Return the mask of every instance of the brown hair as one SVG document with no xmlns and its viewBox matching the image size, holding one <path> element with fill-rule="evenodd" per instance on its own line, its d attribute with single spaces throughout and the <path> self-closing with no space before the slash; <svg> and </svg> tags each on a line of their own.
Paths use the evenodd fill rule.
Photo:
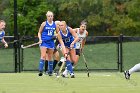
<svg viewBox="0 0 140 93">
<path fill-rule="evenodd" d="M 84 19 L 81 23 L 81 25 L 87 25 L 87 23 Z"/>
</svg>

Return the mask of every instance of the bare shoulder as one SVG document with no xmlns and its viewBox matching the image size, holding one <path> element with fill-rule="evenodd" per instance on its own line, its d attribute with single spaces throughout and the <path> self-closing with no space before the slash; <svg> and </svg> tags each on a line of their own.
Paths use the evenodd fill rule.
<svg viewBox="0 0 140 93">
<path fill-rule="evenodd" d="M 79 28 L 74 28 L 73 30 L 77 33 Z"/>
<path fill-rule="evenodd" d="M 45 26 L 46 24 L 45 20 L 44 22 L 42 22 L 41 26 Z"/>
<path fill-rule="evenodd" d="M 73 29 L 70 27 L 68 27 L 69 31 L 72 32 L 73 32 Z"/>
</svg>

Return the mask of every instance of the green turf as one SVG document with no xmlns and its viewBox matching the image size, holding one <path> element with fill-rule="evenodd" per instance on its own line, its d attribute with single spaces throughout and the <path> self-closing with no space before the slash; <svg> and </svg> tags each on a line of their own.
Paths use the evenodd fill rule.
<svg viewBox="0 0 140 93">
<path fill-rule="evenodd" d="M 90 73 L 89 79 L 86 74 L 87 73 L 75 73 L 76 77 L 77 78 L 71 79 L 73 78 L 65 78 L 59 77 L 61 78 L 57 78 L 54 76 L 50 77 L 45 75 L 41 77 L 39 77 L 38 78 L 37 73 L 1 73 L 0 76 L 0 93 L 139 93 L 140 89 L 140 77 L 139 73 L 134 73 L 131 78 L 131 80 L 125 80 L 123 73 L 115 72 L 94 72 Z"/>
</svg>

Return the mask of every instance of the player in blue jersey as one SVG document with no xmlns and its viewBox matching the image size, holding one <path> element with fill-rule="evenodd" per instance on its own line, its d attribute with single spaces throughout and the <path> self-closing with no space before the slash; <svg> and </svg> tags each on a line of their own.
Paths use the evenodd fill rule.
<svg viewBox="0 0 140 93">
<path fill-rule="evenodd" d="M 66 50 L 67 53 L 65 54 L 65 53 L 62 49 L 62 52 L 64 55 L 68 55 L 66 62 L 66 65 L 67 69 L 69 72 L 71 76 L 71 78 L 74 78 L 75 77 L 74 74 L 72 67 L 71 61 L 72 63 L 74 60 L 74 58 L 76 54 L 75 53 L 75 48 L 74 50 L 75 46 L 75 43 L 80 39 L 78 37 L 71 27 L 68 27 L 65 21 L 61 21 L 59 24 L 60 30 L 58 34 L 58 37 L 62 38 L 63 41 L 65 46 Z M 67 54 L 68 53 L 70 54 Z"/>
<path fill-rule="evenodd" d="M 0 20 L 0 43 L 1 41 L 4 45 L 6 49 L 8 46 L 8 45 L 4 38 L 5 34 L 5 31 L 4 31 L 6 23 L 4 20 Z"/>
<path fill-rule="evenodd" d="M 48 72 L 49 76 L 52 76 L 53 70 L 53 60 L 52 56 L 53 58 L 53 53 L 55 46 L 53 36 L 54 36 L 54 32 L 57 31 L 58 33 L 59 29 L 53 20 L 53 12 L 49 11 L 46 13 L 47 20 L 41 24 L 41 25 L 39 29 L 38 36 L 40 45 L 41 56 L 39 64 L 39 74 L 37 75 L 42 76 L 43 74 L 43 70 L 46 58 L 46 53 L 47 51 L 48 65 Z"/>
<path fill-rule="evenodd" d="M 86 40 L 87 35 L 88 37 L 88 33 L 86 29 L 86 24 L 88 24 L 84 21 L 82 21 L 79 28 L 76 28 L 72 30 L 75 31 L 79 38 L 79 39 L 76 43 L 75 51 L 76 51 L 75 61 L 72 61 L 75 63 L 72 63 L 73 69 L 74 67 L 78 62 L 80 55 L 84 47 Z M 63 71 L 63 76 L 66 77 L 68 76 L 68 72 L 66 68 L 64 72 Z"/>
<path fill-rule="evenodd" d="M 57 49 L 58 48 L 56 48 L 59 43 L 57 37 L 56 39 L 57 33 L 55 32 L 54 36 L 55 44 L 55 48 L 53 54 L 54 61 L 53 64 L 53 70 L 55 70 L 55 68 L 60 59 L 59 53 Z M 48 59 L 46 55 L 45 67 L 45 71 L 47 75 L 48 74 L 47 69 L 48 71 Z M 55 23 L 59 28 L 59 22 L 61 21 L 55 21 Z M 47 54 L 47 53 L 46 52 L 46 54 Z"/>
</svg>

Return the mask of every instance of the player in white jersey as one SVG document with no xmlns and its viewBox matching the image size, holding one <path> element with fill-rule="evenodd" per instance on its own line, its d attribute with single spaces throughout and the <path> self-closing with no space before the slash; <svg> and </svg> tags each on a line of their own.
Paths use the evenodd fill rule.
<svg viewBox="0 0 140 93">
<path fill-rule="evenodd" d="M 77 64 L 77 63 L 79 59 L 80 54 L 82 51 L 84 47 L 86 40 L 87 35 L 88 37 L 88 33 L 86 29 L 86 24 L 84 21 L 82 24 L 81 22 L 80 28 L 76 28 L 75 30 L 79 38 L 79 40 L 80 41 L 76 42 L 76 49 L 75 47 L 76 51 L 76 57 L 74 63 L 74 65 Z"/>
<path fill-rule="evenodd" d="M 0 43 L 1 41 L 4 45 L 6 49 L 8 46 L 8 45 L 4 38 L 5 34 L 5 31 L 4 31 L 6 23 L 4 20 L 0 20 Z"/>
<path fill-rule="evenodd" d="M 87 35 L 88 37 L 88 33 L 86 29 L 86 22 L 84 21 L 82 21 L 80 27 L 81 28 L 77 28 L 73 29 L 77 34 L 79 39 L 76 43 L 76 49 L 75 47 L 76 51 L 76 55 L 75 59 L 72 64 L 73 66 L 76 65 L 79 59 L 81 53 L 84 47 L 86 40 Z M 68 76 L 68 72 L 66 68 L 62 75 L 63 77 L 67 77 Z"/>
</svg>

